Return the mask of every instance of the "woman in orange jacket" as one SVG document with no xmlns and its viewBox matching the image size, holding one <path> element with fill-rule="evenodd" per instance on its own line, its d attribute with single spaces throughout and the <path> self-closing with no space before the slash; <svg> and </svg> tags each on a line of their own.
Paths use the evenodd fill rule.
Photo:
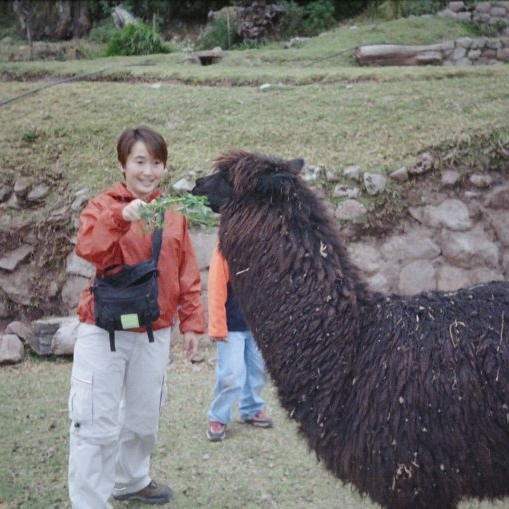
<svg viewBox="0 0 509 509">
<path fill-rule="evenodd" d="M 69 402 L 70 420 L 69 493 L 73 509 L 108 509 L 112 507 L 108 500 L 111 495 L 117 500 L 137 500 L 152 504 L 164 504 L 172 497 L 170 487 L 156 483 L 149 476 L 150 456 L 156 440 L 160 411 L 166 395 L 166 374 L 169 357 L 171 329 L 178 317 L 188 359 L 192 360 L 197 350 L 198 338 L 204 331 L 204 316 L 200 296 L 201 288 L 199 271 L 189 236 L 185 217 L 176 212 L 166 212 L 158 268 L 158 300 L 160 316 L 152 325 L 154 342 L 149 342 L 145 328 L 115 331 L 115 351 L 111 351 L 108 332 L 94 324 L 94 296 L 90 291 L 91 282 L 83 292 L 78 308 L 80 322 L 74 353 Z M 76 249 L 76 254 L 96 265 L 96 275 L 102 276 L 106 267 L 116 264 L 134 264 L 150 258 L 152 234 L 140 219 L 140 207 L 162 195 L 157 187 L 163 175 L 167 159 L 167 146 L 160 134 L 145 126 L 123 131 L 117 142 L 117 153 L 124 181 L 116 183 L 91 200 L 81 214 Z"/>
<path fill-rule="evenodd" d="M 217 343 L 216 380 L 213 400 L 208 411 L 209 427 L 206 434 L 210 441 L 222 441 L 226 435 L 226 426 L 232 419 L 232 406 L 239 400 L 239 410 L 241 421 L 261 428 L 270 428 L 273 424 L 272 419 L 263 412 L 265 404 L 261 394 L 267 382 L 267 376 L 262 356 L 238 306 L 236 298 L 229 280 L 229 270 L 226 262 L 216 245 L 213 251 L 209 269 L 208 292 L 209 336 Z"/>
</svg>

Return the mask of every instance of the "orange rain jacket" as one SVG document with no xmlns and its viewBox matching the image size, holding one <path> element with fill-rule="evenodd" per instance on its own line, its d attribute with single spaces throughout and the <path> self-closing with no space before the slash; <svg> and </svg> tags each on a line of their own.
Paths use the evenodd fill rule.
<svg viewBox="0 0 509 509">
<path fill-rule="evenodd" d="M 211 338 L 226 338 L 228 333 L 227 327 L 226 304 L 228 295 L 227 286 L 229 279 L 229 269 L 226 261 L 221 254 L 216 243 L 213 250 L 209 267 L 208 292 L 208 333 Z"/>
<path fill-rule="evenodd" d="M 226 261 L 220 252 L 218 245 L 216 244 L 213 250 L 209 268 L 208 291 L 208 303 L 209 321 L 208 328 L 209 336 L 215 340 L 222 340 L 227 341 L 228 331 L 246 331 L 248 328 L 244 317 L 238 305 L 237 299 L 229 281 L 229 269 Z"/>
<path fill-rule="evenodd" d="M 89 201 L 81 214 L 76 249 L 76 254 L 95 265 L 97 274 L 102 277 L 105 267 L 116 264 L 133 264 L 151 258 L 152 231 L 143 221 L 131 222 L 125 221 L 122 216 L 122 211 L 125 205 L 136 198 L 127 188 L 123 182 L 118 182 Z M 205 321 L 201 296 L 201 286 L 199 270 L 188 232 L 186 218 L 180 213 L 167 211 L 165 217 L 162 244 L 158 264 L 159 274 L 158 278 L 160 317 L 153 325 L 153 330 L 173 326 L 178 315 L 181 333 L 187 332 L 205 333 Z M 82 294 L 78 307 L 78 314 L 81 321 L 94 324 L 94 303 L 90 287 L 93 281 L 93 277 Z M 157 189 L 148 200 L 152 201 L 162 195 Z M 143 327 L 136 331 L 145 331 Z"/>
</svg>

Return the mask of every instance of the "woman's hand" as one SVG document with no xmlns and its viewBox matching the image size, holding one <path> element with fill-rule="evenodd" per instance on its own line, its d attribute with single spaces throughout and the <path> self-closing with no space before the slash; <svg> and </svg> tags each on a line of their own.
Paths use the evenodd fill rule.
<svg viewBox="0 0 509 509">
<path fill-rule="evenodd" d="M 133 200 L 123 208 L 122 212 L 122 216 L 125 221 L 132 222 L 137 221 L 141 219 L 140 211 L 140 207 L 145 206 L 146 202 L 138 198 Z"/>
</svg>

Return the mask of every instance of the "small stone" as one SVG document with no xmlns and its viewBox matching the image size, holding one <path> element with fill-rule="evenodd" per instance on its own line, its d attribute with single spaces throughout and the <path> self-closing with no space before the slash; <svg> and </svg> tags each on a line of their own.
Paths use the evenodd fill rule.
<svg viewBox="0 0 509 509">
<path fill-rule="evenodd" d="M 470 174 L 469 180 L 475 187 L 480 188 L 486 188 L 490 187 L 493 182 L 493 178 L 489 175 L 475 173 L 471 175 Z"/>
<path fill-rule="evenodd" d="M 14 186 L 14 192 L 16 196 L 19 200 L 24 200 L 26 197 L 30 189 L 30 186 L 27 178 L 24 177 L 20 177 L 16 182 Z"/>
<path fill-rule="evenodd" d="M 39 201 L 43 199 L 47 196 L 49 192 L 49 188 L 47 185 L 43 184 L 39 184 L 30 191 L 27 196 L 27 201 Z"/>
</svg>

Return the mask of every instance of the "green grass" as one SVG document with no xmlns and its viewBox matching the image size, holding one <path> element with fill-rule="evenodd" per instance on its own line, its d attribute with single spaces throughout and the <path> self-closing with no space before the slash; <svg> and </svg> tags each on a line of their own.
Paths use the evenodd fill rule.
<svg viewBox="0 0 509 509">
<path fill-rule="evenodd" d="M 345 166 L 358 163 L 363 170 L 388 172 L 410 162 L 423 150 L 433 150 L 484 168 L 486 146 L 501 137 L 509 141 L 509 66 L 447 67 L 360 68 L 352 64 L 351 48 L 361 44 L 391 42 L 426 44 L 471 35 L 468 26 L 436 17 L 386 22 L 352 22 L 304 43 L 301 48 L 286 50 L 276 43 L 256 50 L 226 52 L 220 64 L 204 67 L 184 64 L 185 54 L 65 61 L 8 61 L 14 47 L 0 47 L 0 183 L 12 184 L 22 175 L 35 183 L 48 182 L 53 190 L 43 207 L 5 211 L 3 215 L 43 225 L 48 211 L 56 202 L 85 187 L 93 194 L 120 176 L 114 150 L 117 137 L 125 127 L 146 123 L 158 129 L 169 142 L 169 169 L 164 182 L 165 188 L 184 176 L 191 179 L 209 172 L 213 159 L 223 150 L 234 148 L 266 152 L 287 157 L 304 157 L 309 165 L 322 165 L 330 175 L 339 175 Z M 375 509 L 322 469 L 279 407 L 273 386 L 267 387 L 266 398 L 276 425 L 273 430 L 256 430 L 234 422 L 226 442 L 212 445 L 205 439 L 206 413 L 213 389 L 214 348 L 206 342 L 203 347 L 206 362 L 191 366 L 184 362 L 177 342 L 169 372 L 169 401 L 163 417 L 152 469 L 155 478 L 168 479 L 175 491 L 174 509 L 274 508 Z M 64 509 L 68 507 L 66 488 L 67 436 L 67 397 L 71 364 L 68 359 L 50 360 L 28 357 L 22 364 L 0 368 L 0 509 Z M 509 509 L 509 501 L 492 504 L 475 502 L 461 504 L 461 509 Z M 331 185 L 324 180 L 317 183 L 331 202 Z M 139 506 L 118 503 L 115 508 Z M 259 89 L 264 82 L 272 85 L 266 90 Z"/>
<path fill-rule="evenodd" d="M 207 342 L 200 350 L 207 361 L 192 366 L 184 360 L 179 344 L 174 345 L 172 355 L 174 359 L 169 368 L 169 399 L 161 419 L 158 443 L 152 462 L 152 474 L 156 479 L 168 479 L 176 495 L 172 507 L 176 509 L 219 508 L 224 509 L 288 507 L 361 507 L 361 498 L 351 493 L 349 489 L 341 489 L 341 483 L 325 472 L 295 433 L 295 425 L 285 417 L 275 399 L 275 391 L 270 384 L 265 391 L 268 408 L 276 423 L 273 430 L 261 430 L 234 422 L 229 426 L 227 439 L 222 443 L 210 443 L 206 438 L 206 414 L 213 392 L 215 347 Z M 23 364 L 0 369 L 0 387 L 10 395 L 1 405 L 0 507 L 30 509 L 67 508 L 66 466 L 68 450 L 67 398 L 71 366 L 70 360 L 43 361 L 28 359 Z M 115 507 L 142 507 L 135 504 L 115 503 Z M 363 503 L 362 507 L 376 507 Z"/>
<path fill-rule="evenodd" d="M 200 351 L 206 361 L 191 366 L 185 359 L 178 341 L 172 347 L 172 362 L 169 367 L 169 396 L 161 419 L 157 445 L 153 455 L 151 473 L 154 478 L 169 481 L 174 492 L 173 509 L 377 509 L 377 505 L 361 497 L 349 486 L 345 486 L 326 471 L 296 432 L 295 423 L 287 418 L 278 403 L 275 388 L 269 383 L 264 392 L 268 411 L 274 419 L 274 428 L 269 430 L 258 429 L 235 422 L 229 426 L 227 439 L 221 443 L 210 443 L 206 438 L 206 413 L 213 394 L 215 346 L 207 342 L 203 343 Z M 30 357 L 19 365 L 1 367 L 0 377 L 3 399 L 0 411 L 0 509 L 70 509 L 67 494 L 68 428 L 67 403 L 71 366 L 71 359 L 43 360 Z M 460 504 L 460 509 L 509 509 L 509 501 L 490 504 L 486 502 L 471 501 Z M 114 509 L 146 507 L 140 504 L 113 502 Z"/>
<path fill-rule="evenodd" d="M 359 164 L 364 171 L 387 172 L 409 162 L 420 152 L 441 144 L 507 127 L 507 115 L 509 66 L 492 66 L 472 69 L 439 68 L 430 70 L 398 68 L 375 70 L 357 69 L 344 79 L 331 83 L 319 81 L 303 85 L 285 84 L 270 80 L 273 86 L 265 90 L 252 86 L 191 86 L 161 80 L 156 88 L 153 83 L 96 82 L 80 81 L 54 86 L 2 107 L 3 121 L 0 140 L 2 181 L 13 183 L 17 176 L 23 175 L 35 182 L 46 181 L 56 190 L 53 200 L 61 199 L 61 192 L 72 193 L 85 186 L 93 193 L 119 176 L 114 150 L 117 136 L 125 127 L 145 123 L 155 127 L 166 137 L 170 149 L 167 185 L 183 177 L 208 173 L 212 161 L 222 149 L 239 148 L 272 153 L 286 157 L 303 157 L 310 165 L 322 165 L 332 174 L 338 174 L 348 164 Z M 0 97 L 12 97 L 46 84 L 3 81 L 0 85 Z"/>
</svg>

